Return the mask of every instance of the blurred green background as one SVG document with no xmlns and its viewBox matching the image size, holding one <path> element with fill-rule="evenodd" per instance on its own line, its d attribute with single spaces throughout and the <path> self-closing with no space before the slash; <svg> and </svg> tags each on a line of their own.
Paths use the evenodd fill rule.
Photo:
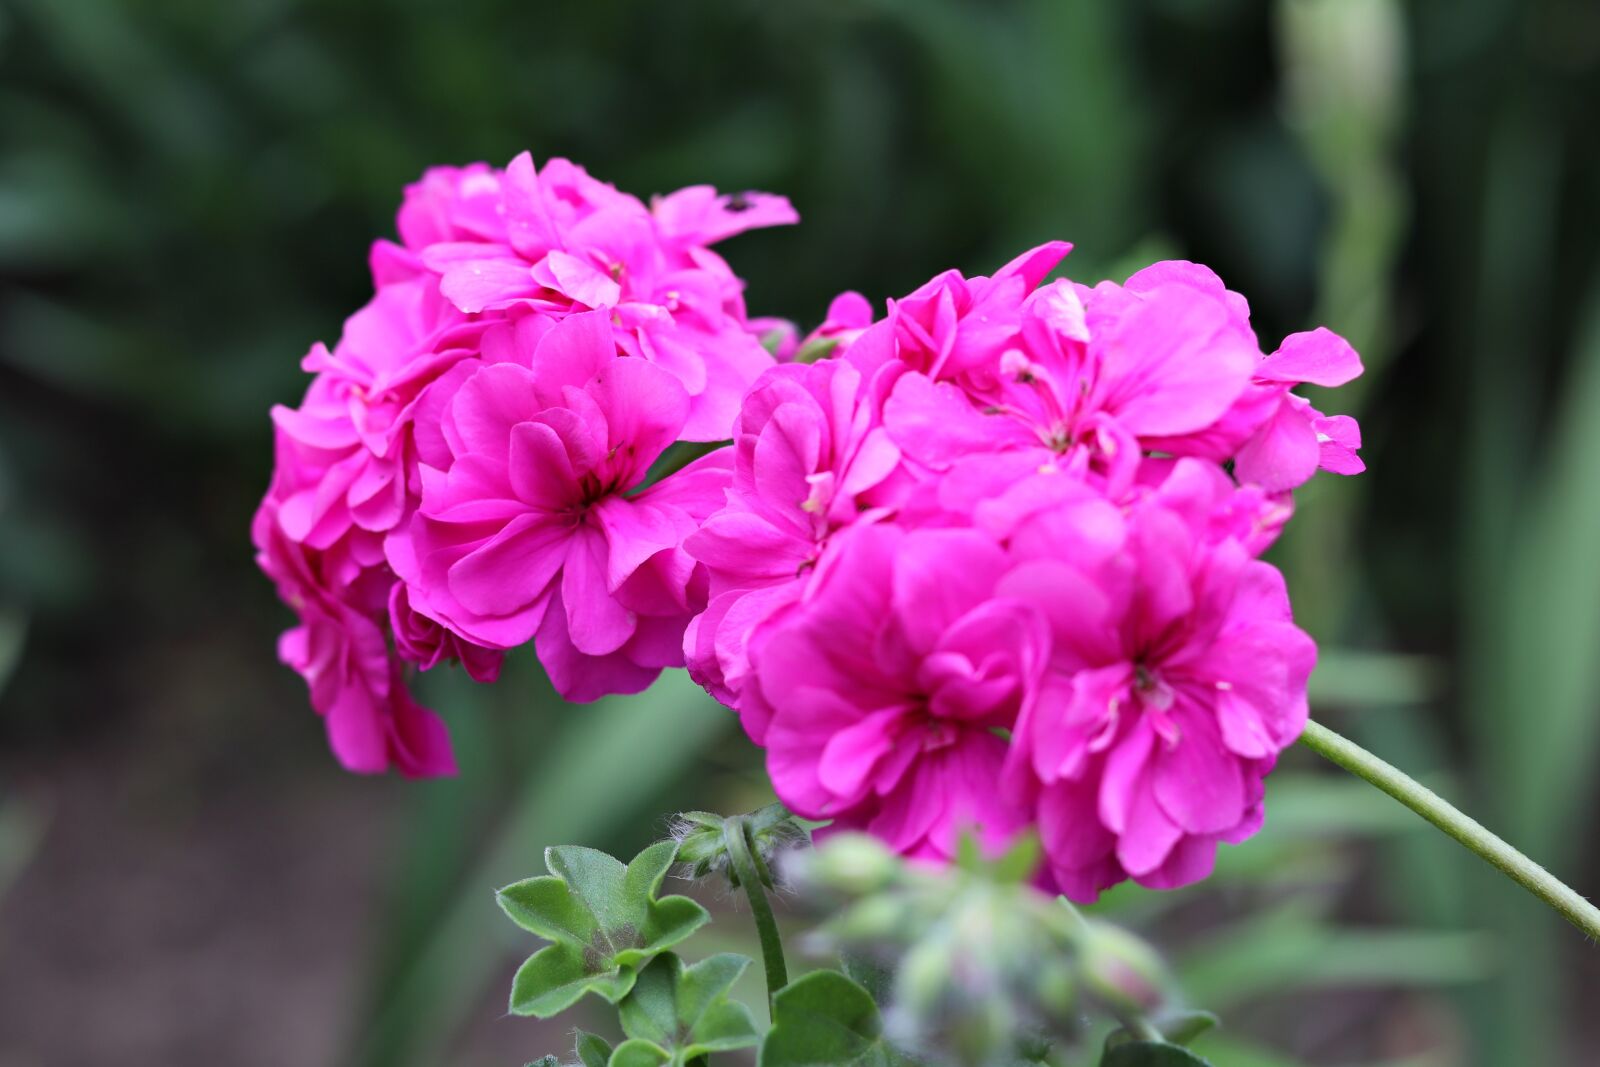
<svg viewBox="0 0 1600 1067">
<path fill-rule="evenodd" d="M 522 1062 L 566 1044 L 565 1030 L 501 1017 L 502 989 L 523 943 L 494 913 L 491 887 L 536 870 L 543 844 L 573 840 L 625 850 L 654 837 L 677 806 L 748 809 L 765 797 L 758 756 L 681 677 L 636 700 L 562 708 L 524 657 L 492 691 L 426 678 L 456 737 L 463 777 L 426 785 L 347 776 L 333 765 L 299 680 L 274 662 L 274 636 L 290 619 L 251 564 L 246 527 L 270 465 L 268 404 L 298 399 L 298 358 L 367 297 L 366 243 L 389 232 L 402 185 L 431 163 L 565 154 L 641 196 L 695 182 L 786 192 L 806 219 L 800 227 L 743 236 L 723 250 L 749 281 L 750 309 L 815 323 L 833 292 L 855 287 L 881 304 L 949 265 L 980 274 L 1047 237 L 1075 240 L 1068 273 L 1089 281 L 1171 254 L 1208 262 L 1250 300 L 1263 341 L 1322 322 L 1353 339 L 1369 373 L 1328 405 L 1362 418 L 1369 474 L 1308 486 L 1291 536 L 1274 552 L 1325 659 L 1314 682 L 1319 715 L 1434 784 L 1586 893 L 1600 893 L 1595 784 L 1600 728 L 1600 10 L 1593 0 L 989 0 L 687 0 L 672 4 L 386 0 L 0 0 L 0 1029 L 0 1067 L 68 1064 L 413 1065 Z M 1113 893 L 1104 906 L 1168 948 L 1195 1001 L 1227 1019 L 1209 1051 L 1222 1066 L 1600 1063 L 1600 951 L 1387 801 L 1295 752 L 1271 782 L 1268 828 L 1198 891 Z M 660 755 L 653 778 L 610 782 L 609 761 L 639 750 Z"/>
</svg>

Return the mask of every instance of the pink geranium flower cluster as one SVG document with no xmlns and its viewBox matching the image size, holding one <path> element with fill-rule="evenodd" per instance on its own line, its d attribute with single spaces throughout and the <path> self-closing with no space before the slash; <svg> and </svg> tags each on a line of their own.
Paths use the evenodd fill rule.
<svg viewBox="0 0 1600 1067">
<path fill-rule="evenodd" d="M 741 281 L 708 246 L 746 229 L 798 221 L 786 199 L 753 192 L 723 196 L 695 186 L 645 204 L 558 158 L 537 171 L 525 153 L 502 171 L 483 165 L 433 168 L 406 190 L 395 243 L 379 240 L 371 251 L 374 298 L 350 318 L 333 350 L 315 345 L 302 366 L 315 377 L 300 407 L 274 409 L 276 468 L 252 528 L 259 562 L 301 621 L 280 642 L 280 657 L 305 677 L 337 758 L 351 770 L 433 775 L 455 769 L 444 727 L 408 694 L 403 669 L 457 661 L 478 681 L 494 680 L 504 650 L 531 640 L 559 689 L 573 699 L 642 688 L 665 666 L 682 664 L 681 636 L 704 582 L 680 544 L 721 496 L 715 460 L 697 465 L 644 493 L 633 493 L 653 460 L 675 441 L 723 439 L 745 391 L 773 363 L 745 313 Z"/>
<path fill-rule="evenodd" d="M 441 725 L 406 695 L 403 666 L 458 661 L 478 680 L 493 678 L 502 651 L 531 641 L 559 692 L 578 701 L 644 688 L 663 667 L 684 665 L 764 749 L 776 793 L 797 814 L 873 833 L 910 856 L 947 859 L 969 831 L 992 851 L 1036 827 L 1055 887 L 1080 900 L 1126 878 L 1160 888 L 1208 874 L 1219 842 L 1240 842 L 1262 824 L 1263 778 L 1303 727 L 1315 644 L 1294 625 L 1281 574 L 1259 558 L 1292 514 L 1292 491 L 1318 471 L 1360 472 L 1356 423 L 1318 411 L 1293 387 L 1343 385 L 1362 370 L 1351 346 L 1325 329 L 1295 335 L 1263 354 L 1243 300 L 1203 266 L 1161 262 L 1119 284 L 1046 281 L 1070 248 L 1058 241 L 1027 252 L 987 278 L 944 272 L 876 317 L 864 297 L 845 293 L 803 343 L 782 322 L 746 318 L 737 277 L 705 246 L 750 226 L 794 221 L 781 198 L 690 189 L 645 206 L 558 160 L 537 174 L 524 156 L 501 173 L 482 166 L 432 172 L 407 192 L 399 246 L 379 243 L 372 257 L 378 292 L 332 352 L 315 348 L 305 366 L 318 376 L 299 411 L 278 410 L 278 472 L 255 525 L 262 563 L 304 622 L 283 640 L 282 657 L 306 676 L 340 758 L 355 769 L 437 773 L 450 767 Z M 662 477 L 657 461 L 677 441 L 729 442 Z M 775 337 L 776 360 L 755 339 Z"/>
<path fill-rule="evenodd" d="M 729 499 L 685 544 L 709 574 L 709 605 L 687 630 L 689 671 L 738 714 L 766 755 L 776 792 L 796 813 L 875 833 L 906 854 L 948 859 L 967 830 L 996 851 L 1027 826 L 1039 829 L 1054 886 L 1080 900 L 1127 877 L 1156 888 L 1186 884 L 1209 873 L 1218 842 L 1243 840 L 1262 823 L 1262 779 L 1303 727 L 1315 646 L 1293 623 L 1281 574 L 1258 558 L 1292 513 L 1291 491 L 1321 468 L 1347 474 L 1362 470 L 1354 421 L 1323 415 L 1290 390 L 1300 382 L 1341 385 L 1361 372 L 1355 351 L 1326 329 L 1292 336 L 1271 355 L 1261 353 L 1243 300 L 1203 266 L 1161 262 L 1118 285 L 1042 281 L 1069 249 L 1056 243 L 1026 253 L 987 279 L 942 274 L 867 325 L 856 301 L 837 301 L 828 325 L 843 339 L 827 361 L 772 369 L 751 390 L 734 428 Z"/>
</svg>

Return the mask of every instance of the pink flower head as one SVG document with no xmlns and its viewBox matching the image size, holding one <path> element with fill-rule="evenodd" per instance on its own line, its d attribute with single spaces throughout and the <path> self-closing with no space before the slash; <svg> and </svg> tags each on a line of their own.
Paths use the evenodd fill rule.
<svg viewBox="0 0 1600 1067">
<path fill-rule="evenodd" d="M 1033 698 L 1048 656 L 1049 630 L 1039 609 L 999 589 L 1010 564 L 995 541 L 974 530 L 904 530 L 883 524 L 857 526 L 830 548 L 804 601 L 768 636 L 753 674 L 772 713 L 765 734 L 768 769 L 779 797 L 801 816 L 834 820 L 833 827 L 867 830 L 908 855 L 950 858 L 963 831 L 974 830 L 988 850 L 999 850 L 1026 822 L 1026 811 L 1008 801 L 997 787 L 1008 747 L 1003 737 Z"/>
<path fill-rule="evenodd" d="M 679 545 L 720 501 L 727 478 L 721 457 L 711 456 L 642 491 L 637 491 L 653 461 L 680 436 L 690 399 L 675 378 L 650 362 L 617 354 L 617 342 L 605 312 L 573 314 L 557 322 L 532 314 L 496 326 L 484 338 L 484 351 L 498 356 L 464 376 L 442 412 L 441 427 L 449 455 L 446 469 L 422 468 L 422 501 L 407 529 L 388 538 L 388 559 L 407 584 L 410 607 L 478 645 L 509 649 L 532 639 L 555 687 L 571 700 L 643 689 L 664 667 L 682 664 L 682 631 L 698 606 L 693 563 Z"/>
<path fill-rule="evenodd" d="M 1016 727 L 1007 770 L 1011 787 L 1033 798 L 1051 872 L 1063 892 L 1083 901 L 1124 877 L 1161 889 L 1186 884 L 1209 874 L 1218 841 L 1237 842 L 1253 834 L 1261 822 L 1262 779 L 1306 722 L 1306 682 L 1315 661 L 1315 644 L 1293 624 L 1281 574 L 1253 557 L 1235 534 L 1250 526 L 1228 508 L 1230 490 L 1197 460 L 1175 464 L 1167 483 L 1143 494 L 1127 511 L 1119 539 L 1108 539 L 1099 513 L 1093 538 L 1081 536 L 1082 510 L 1045 508 L 1022 517 L 1012 535 L 1013 552 L 1027 556 L 996 589 L 1036 605 L 1052 624 L 1053 656 L 1039 696 Z"/>
<path fill-rule="evenodd" d="M 1288 336 L 1276 352 L 1262 361 L 1255 373 L 1253 390 L 1264 397 L 1262 421 L 1236 453 L 1235 472 L 1240 481 L 1258 484 L 1269 490 L 1292 489 L 1309 479 L 1319 467 L 1340 474 L 1357 474 L 1366 468 L 1356 453 L 1360 446 L 1360 431 L 1355 420 L 1346 416 L 1325 416 L 1289 389 L 1304 382 L 1326 387 L 1343 385 L 1361 374 L 1360 358 L 1347 341 L 1323 327 L 1312 331 Z"/>
<path fill-rule="evenodd" d="M 373 774 L 394 766 L 410 777 L 454 774 L 455 767 L 446 730 L 435 714 L 415 703 L 404 685 L 399 662 L 390 656 L 378 614 L 386 583 L 393 580 L 377 568 L 363 568 L 350 554 L 348 540 L 329 553 L 312 548 L 286 535 L 281 520 L 282 491 L 274 491 L 264 500 L 251 526 L 259 565 L 276 583 L 280 596 L 296 610 L 300 624 L 281 635 L 279 658 L 306 679 L 314 708 L 323 716 L 331 749 L 346 769 Z"/>
<path fill-rule="evenodd" d="M 719 196 L 707 186 L 692 187 L 656 200 L 653 210 L 566 160 L 553 159 L 537 172 L 529 154 L 521 154 L 501 173 L 478 168 L 432 173 L 410 191 L 401 215 L 402 233 L 427 267 L 440 275 L 440 290 L 463 312 L 471 314 L 522 306 L 555 316 L 606 308 L 620 325 L 618 344 L 628 353 L 661 366 L 679 380 L 691 401 L 681 436 L 693 440 L 722 440 L 737 410 L 738 397 L 773 360 L 748 327 L 740 281 L 708 245 L 749 228 L 796 222 L 797 217 L 786 199 L 756 192 Z"/>
<path fill-rule="evenodd" d="M 1020 308 L 1023 301 L 1072 249 L 1070 244 L 1056 240 L 1022 254 L 989 277 L 965 278 L 954 269 L 939 275 L 891 307 L 900 359 L 934 380 L 954 378 L 973 372 L 988 373 L 1006 348 L 1015 343 L 1020 327 Z"/>
<path fill-rule="evenodd" d="M 899 452 L 881 425 L 868 380 L 851 364 L 828 360 L 816 364 L 777 366 L 761 378 L 746 397 L 734 429 L 733 478 L 726 505 L 712 514 L 684 544 L 688 552 L 707 567 L 710 603 L 686 635 L 686 654 L 691 675 L 721 700 L 740 709 L 747 729 L 758 738 L 765 722 L 755 693 L 749 701 L 739 699 L 758 625 L 794 600 L 833 532 L 855 523 L 875 521 L 889 512 L 904 492 Z"/>
<path fill-rule="evenodd" d="M 410 451 L 411 406 L 423 387 L 455 363 L 471 355 L 474 328 L 441 296 L 431 278 L 414 277 L 380 287 L 373 300 L 347 320 L 341 339 L 332 351 L 317 343 L 302 363 L 305 370 L 316 375 L 299 409 L 275 406 L 272 415 L 279 432 L 293 439 L 302 450 L 316 453 L 326 470 L 318 478 L 306 481 L 282 502 L 281 522 L 292 538 L 324 550 L 353 527 L 379 532 L 395 527 L 408 508 L 408 478 L 416 466 Z"/>
<path fill-rule="evenodd" d="M 473 680 L 482 683 L 491 683 L 497 680 L 504 656 L 503 651 L 476 645 L 449 630 L 436 621 L 411 609 L 406 584 L 396 581 L 391 588 L 388 604 L 390 625 L 396 649 L 401 658 L 427 671 L 445 662 L 458 662 Z"/>
<path fill-rule="evenodd" d="M 1259 354 L 1245 318 L 1224 293 L 1188 284 L 1177 274 L 1158 285 L 1136 275 L 1127 288 L 1105 282 L 1091 290 L 1066 281 L 1057 281 L 1027 295 L 1011 316 L 1017 331 L 984 366 L 970 366 L 960 382 L 935 382 L 930 375 L 908 374 L 900 378 L 886 407 L 886 422 L 897 441 L 917 460 L 937 471 L 972 453 L 1020 450 L 1035 454 L 1039 466 L 1060 464 L 1101 480 L 1115 496 L 1128 488 L 1151 441 L 1203 431 L 1227 412 L 1247 386 Z"/>
<path fill-rule="evenodd" d="M 1348 383 L 1363 372 L 1359 357 L 1347 341 L 1323 327 L 1289 336 L 1273 355 L 1257 358 L 1248 384 L 1225 413 L 1203 428 L 1174 435 L 1148 437 L 1145 445 L 1156 451 L 1235 462 L 1235 473 L 1241 483 L 1253 483 L 1273 492 L 1291 489 L 1305 482 L 1319 467 L 1341 474 L 1357 474 L 1365 468 L 1356 453 L 1360 446 L 1360 432 L 1355 420 L 1344 416 L 1326 417 L 1290 390 L 1299 383 L 1333 387 Z M 1186 261 L 1158 263 L 1130 277 L 1127 289 L 1146 292 L 1165 285 L 1182 285 L 1219 298 L 1231 308 L 1242 335 L 1248 331 L 1248 307 L 1243 297 L 1227 289 L 1210 269 Z"/>
</svg>

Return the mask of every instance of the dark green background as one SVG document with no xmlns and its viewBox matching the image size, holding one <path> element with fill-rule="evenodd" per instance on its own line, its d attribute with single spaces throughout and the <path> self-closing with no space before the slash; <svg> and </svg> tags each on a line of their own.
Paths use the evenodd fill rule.
<svg viewBox="0 0 1600 1067">
<path fill-rule="evenodd" d="M 758 763 L 725 729 L 619 798 L 569 755 L 637 756 L 657 700 L 610 711 L 559 708 L 524 664 L 492 695 L 433 683 L 461 747 L 463 780 L 422 786 L 347 777 L 332 766 L 298 680 L 273 662 L 273 637 L 289 620 L 251 564 L 245 528 L 270 464 L 268 404 L 298 398 L 300 355 L 366 298 L 365 245 L 390 231 L 401 186 L 430 163 L 567 155 L 641 196 L 695 182 L 789 194 L 803 225 L 745 236 L 722 249 L 748 281 L 750 309 L 815 322 L 833 292 L 855 287 L 881 303 L 950 265 L 978 274 L 1048 237 L 1077 242 L 1067 271 L 1088 282 L 1167 254 L 1207 261 L 1250 300 L 1263 341 L 1323 322 L 1358 344 L 1370 373 L 1327 405 L 1361 416 L 1370 473 L 1354 481 L 1318 480 L 1281 550 L 1301 619 L 1330 652 L 1318 689 L 1325 717 L 1445 789 L 1579 888 L 1600 893 L 1593 841 L 1600 703 L 1600 9 L 1590 0 L 1245 0 L 545 3 L 480 0 L 0 0 L 0 855 L 0 1063 L 523 1062 L 551 1032 L 495 1018 L 503 957 L 487 889 L 508 870 L 533 872 L 544 833 L 624 846 L 647 840 L 671 805 L 753 806 L 761 797 Z M 1184 965 L 1200 1004 L 1237 1001 L 1231 1033 L 1287 1063 L 1576 1063 L 1596 1054 L 1597 951 L 1443 845 L 1328 802 L 1303 804 L 1316 863 L 1289 879 L 1232 873 L 1160 915 L 1112 902 L 1182 955 L 1236 917 L 1312 896 L 1315 914 L 1260 933 L 1254 975 Z M 1324 921 L 1387 934 L 1331 976 Z M 1285 787 L 1326 784 L 1301 754 Z M 722 721 L 678 699 L 685 723 Z"/>
</svg>

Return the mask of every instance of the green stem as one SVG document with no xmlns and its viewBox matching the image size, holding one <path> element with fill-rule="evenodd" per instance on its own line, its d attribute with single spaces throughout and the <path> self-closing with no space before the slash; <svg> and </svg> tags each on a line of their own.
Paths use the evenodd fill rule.
<svg viewBox="0 0 1600 1067">
<path fill-rule="evenodd" d="M 1300 740 L 1317 753 L 1396 799 L 1545 902 L 1592 939 L 1600 940 L 1600 910 L 1528 857 L 1414 779 L 1344 737 L 1315 722 L 1308 722 Z"/>
<path fill-rule="evenodd" d="M 733 816 L 724 821 L 724 837 L 734 871 L 749 900 L 761 945 L 769 1002 L 789 982 L 780 935 L 775 917 L 763 887 L 763 881 L 757 858 L 753 852 L 749 830 L 743 816 Z"/>
</svg>

